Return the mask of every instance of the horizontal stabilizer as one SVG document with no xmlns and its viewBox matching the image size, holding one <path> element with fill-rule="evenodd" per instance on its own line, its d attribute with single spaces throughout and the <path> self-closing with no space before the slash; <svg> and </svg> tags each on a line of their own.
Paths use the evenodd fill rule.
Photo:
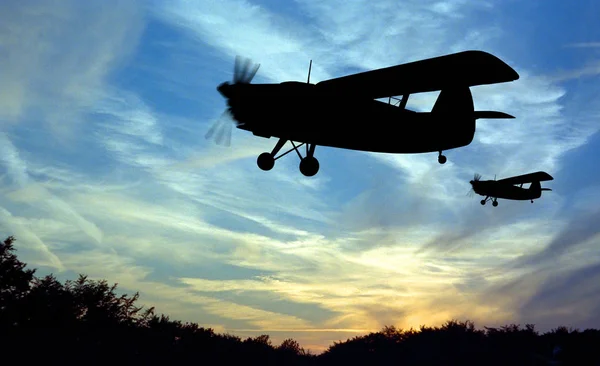
<svg viewBox="0 0 600 366">
<path fill-rule="evenodd" d="M 475 119 L 482 119 L 480 118 L 489 119 L 504 119 L 515 118 L 515 117 L 506 113 L 495 111 L 474 111 Z"/>
<path fill-rule="evenodd" d="M 546 188 L 541 188 L 541 191 L 552 191 L 552 189 Z"/>
</svg>

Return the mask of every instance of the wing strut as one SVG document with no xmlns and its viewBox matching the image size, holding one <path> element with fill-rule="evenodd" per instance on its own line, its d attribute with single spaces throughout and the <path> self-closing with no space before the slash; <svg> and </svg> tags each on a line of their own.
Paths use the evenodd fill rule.
<svg viewBox="0 0 600 366">
<path fill-rule="evenodd" d="M 401 99 L 396 98 L 391 96 L 389 97 L 388 98 L 388 104 L 392 104 L 391 101 L 393 99 L 398 102 L 393 103 L 395 104 L 393 105 L 398 105 L 400 108 L 405 109 L 407 104 L 408 99 L 410 94 L 404 94 Z"/>
<path fill-rule="evenodd" d="M 407 104 L 408 99 L 410 94 L 404 94 L 400 103 L 400 108 L 405 109 Z"/>
</svg>

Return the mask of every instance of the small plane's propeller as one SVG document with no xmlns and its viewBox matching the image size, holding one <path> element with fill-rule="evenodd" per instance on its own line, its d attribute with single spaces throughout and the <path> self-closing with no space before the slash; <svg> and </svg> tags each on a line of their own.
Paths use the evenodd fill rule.
<svg viewBox="0 0 600 366">
<path fill-rule="evenodd" d="M 217 145 L 221 145 L 229 147 L 231 143 L 231 137 L 232 133 L 233 125 L 238 125 L 237 121 L 234 120 L 229 110 L 225 110 L 218 119 L 217 118 L 211 127 L 205 135 L 205 139 L 213 139 Z"/>
<path fill-rule="evenodd" d="M 217 88 L 220 94 L 227 98 L 229 107 L 223 113 L 212 125 L 205 136 L 206 140 L 214 137 L 215 142 L 220 145 L 230 146 L 233 126 L 238 126 L 240 125 L 233 117 L 231 113 L 231 104 L 230 99 L 232 95 L 233 86 L 240 84 L 249 84 L 256 74 L 261 64 L 253 64 L 249 58 L 244 58 L 236 56 L 234 65 L 233 78 L 232 83 L 226 82 L 221 83 Z"/>
<path fill-rule="evenodd" d="M 473 180 L 470 181 L 470 183 L 472 187 L 468 192 L 467 195 L 468 197 L 472 197 L 474 193 L 473 184 L 475 182 L 476 182 L 480 181 L 482 176 L 479 174 L 475 173 L 474 176 Z"/>
<path fill-rule="evenodd" d="M 252 80 L 260 67 L 260 64 L 256 64 L 252 65 L 252 61 L 248 58 L 241 59 L 243 57 L 236 56 L 234 67 L 234 73 L 233 82 L 238 83 L 249 84 Z M 244 67 L 241 70 L 240 67 Z"/>
</svg>

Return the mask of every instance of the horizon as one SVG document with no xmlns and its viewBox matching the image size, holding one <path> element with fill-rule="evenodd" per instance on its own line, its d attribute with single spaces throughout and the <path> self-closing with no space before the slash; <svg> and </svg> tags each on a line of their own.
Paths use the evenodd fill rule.
<svg viewBox="0 0 600 366">
<path fill-rule="evenodd" d="M 580 329 L 600 327 L 600 234 L 600 177 L 596 158 L 600 149 L 600 27 L 593 17 L 600 9 L 593 1 L 568 4 L 555 1 L 518 3 L 445 1 L 362 1 L 354 2 L 299 0 L 284 4 L 263 0 L 107 2 L 67 0 L 53 5 L 37 0 L 26 7 L 12 0 L 3 7 L 0 37 L 0 150 L 0 227 L 5 236 L 15 235 L 18 256 L 39 274 L 54 273 L 60 280 L 73 279 L 80 273 L 119 284 L 121 292 L 140 292 L 140 303 L 179 320 L 245 337 L 269 333 L 275 343 L 290 337 L 317 354 L 332 343 L 393 325 L 405 329 L 439 325 L 452 318 L 489 326 L 532 323 L 542 332 L 562 325 Z M 516 116 L 506 120 L 480 119 L 471 145 L 443 152 L 448 161 L 440 166 L 436 154 L 380 154 L 316 146 L 320 169 L 315 177 L 304 177 L 298 170 L 299 158 L 289 153 L 267 173 L 256 166 L 258 154 L 272 149 L 276 142 L 234 128 L 230 147 L 219 146 L 203 137 L 226 106 L 216 86 L 232 79 L 236 54 L 261 65 L 252 83 L 306 82 L 311 59 L 311 82 L 467 50 L 482 50 L 498 57 L 520 73 L 516 82 L 471 87 L 475 110 L 496 110 Z M 543 170 L 555 178 L 541 185 L 552 190 L 533 202 L 498 199 L 498 207 L 480 205 L 481 196 L 466 196 L 475 173 L 485 180 L 504 178 Z M 439 93 L 411 94 L 406 108 L 429 112 Z M 353 121 L 368 129 L 375 121 Z"/>
</svg>

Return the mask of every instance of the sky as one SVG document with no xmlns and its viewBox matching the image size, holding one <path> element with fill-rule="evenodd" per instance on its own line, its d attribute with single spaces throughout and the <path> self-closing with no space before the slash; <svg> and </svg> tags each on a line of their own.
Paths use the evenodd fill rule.
<svg viewBox="0 0 600 366">
<path fill-rule="evenodd" d="M 58 2 L 5 0 L 0 15 L 0 234 L 16 236 L 17 255 L 41 274 L 53 273 L 60 279 L 73 279 L 80 273 L 119 284 L 121 291 L 141 293 L 140 302 L 174 318 L 244 337 L 269 334 L 275 344 L 290 336 L 315 353 L 335 342 L 393 325 L 403 328 L 440 325 L 448 319 L 472 320 L 479 326 L 534 323 L 543 332 L 561 325 L 577 328 L 600 327 L 600 172 L 596 161 L 600 150 L 600 27 L 596 20 L 600 5 L 592 0 L 575 2 L 528 0 L 451 1 L 339 0 L 255 1 L 233 0 L 65 1 Z M 405 155 L 383 154 L 316 147 L 321 171 L 310 179 L 299 173 L 297 156 L 287 154 L 267 173 L 256 166 L 256 157 L 277 143 L 236 129 L 227 148 L 203 137 L 226 106 L 215 86 L 231 79 L 236 54 L 262 64 L 252 83 L 304 82 L 312 59 L 311 82 L 470 49 L 488 51 L 512 66 L 521 76 L 516 82 L 471 88 L 476 109 L 504 111 L 516 119 L 478 121 L 475 138 L 469 146 L 444 152 L 449 162 L 439 165 L 436 153 Z M 480 196 L 467 196 L 474 173 L 491 180 L 540 170 L 555 177 L 541 186 L 553 189 L 534 202 L 499 200 L 499 207 L 480 206 Z M 407 108 L 430 111 L 438 92 L 411 96 Z M 379 128 L 382 134 L 392 131 L 374 121 L 352 121 L 354 128 Z"/>
</svg>

